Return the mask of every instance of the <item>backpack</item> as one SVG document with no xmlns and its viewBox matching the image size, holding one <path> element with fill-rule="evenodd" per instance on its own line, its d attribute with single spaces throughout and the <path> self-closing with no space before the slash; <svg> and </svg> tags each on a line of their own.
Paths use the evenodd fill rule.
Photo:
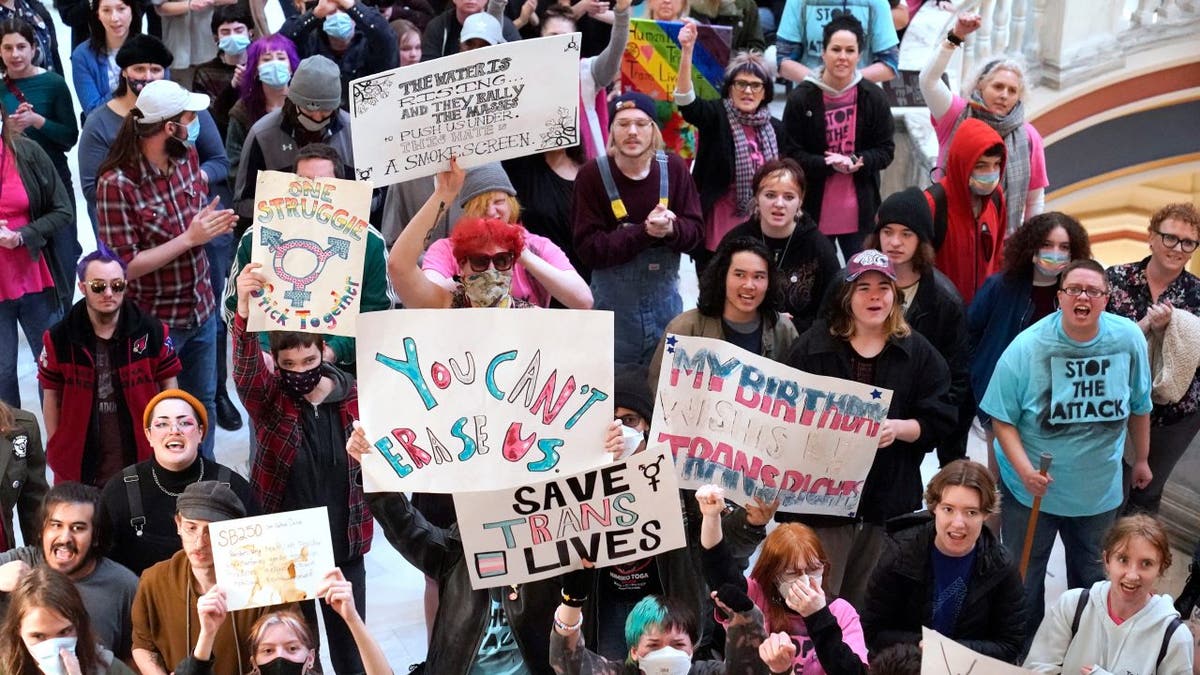
<svg viewBox="0 0 1200 675">
<path fill-rule="evenodd" d="M 947 198 L 944 187 L 938 182 L 934 182 L 925 190 L 933 199 L 934 204 L 933 213 L 933 224 L 934 228 L 933 243 L 935 250 L 940 250 L 944 241 L 947 230 L 948 215 Z M 997 214 L 1003 214 L 1000 193 L 1000 189 L 996 189 L 988 196 L 996 210 Z"/>
<path fill-rule="evenodd" d="M 1178 616 L 1173 618 L 1166 628 L 1156 660 L 1156 666 L 1160 665 L 1166 655 L 1169 645 L 1171 639 L 1176 630 L 1182 625 L 1182 621 Z M 1073 639 L 1077 632 L 1085 609 L 1088 603 L 1090 592 L 1086 588 L 1081 591 L 1079 600 L 1076 607 L 1071 627 L 1071 638 Z"/>
</svg>

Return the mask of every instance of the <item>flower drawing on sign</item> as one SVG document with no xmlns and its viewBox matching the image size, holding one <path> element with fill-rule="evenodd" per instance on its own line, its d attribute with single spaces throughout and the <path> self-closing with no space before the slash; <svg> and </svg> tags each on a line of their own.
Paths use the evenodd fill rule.
<svg viewBox="0 0 1200 675">
<path fill-rule="evenodd" d="M 386 77 L 354 83 L 352 95 L 358 112 L 365 112 L 377 104 L 387 99 L 389 92 L 383 85 Z"/>
<path fill-rule="evenodd" d="M 557 110 L 557 116 L 547 121 L 545 125 L 547 130 L 541 134 L 542 142 L 541 149 L 569 146 L 578 142 L 577 114 L 574 109 L 560 106 Z"/>
</svg>

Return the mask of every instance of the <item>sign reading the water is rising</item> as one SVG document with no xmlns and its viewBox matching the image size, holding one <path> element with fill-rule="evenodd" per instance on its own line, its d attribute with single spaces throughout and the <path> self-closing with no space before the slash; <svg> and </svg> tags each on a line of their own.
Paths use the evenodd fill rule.
<svg viewBox="0 0 1200 675">
<path fill-rule="evenodd" d="M 681 487 L 694 489 L 711 482 L 745 498 L 781 499 L 780 511 L 837 515 L 854 515 L 864 483 L 875 456 L 881 423 L 886 419 L 892 392 L 860 383 L 805 373 L 716 339 L 669 335 L 659 379 L 650 442 L 653 447 L 666 447 L 674 456 Z"/>
<path fill-rule="evenodd" d="M 248 326 L 249 331 L 302 331 L 354 336 L 360 300 L 372 187 L 370 183 L 329 178 L 305 179 L 294 174 L 274 171 L 260 171 L 257 182 L 252 234 L 251 261 L 263 264 L 259 271 L 266 279 L 265 287 L 251 298 Z"/>
<path fill-rule="evenodd" d="M 358 177 L 383 186 L 446 171 L 453 155 L 464 168 L 575 145 L 579 142 L 578 123 L 580 33 L 511 42 L 459 53 L 430 61 L 406 66 L 355 80 L 350 84 L 353 151 Z"/>
<path fill-rule="evenodd" d="M 413 490 L 444 493 L 503 489 L 582 471 L 605 463 L 604 440 L 612 423 L 613 343 L 612 313 L 606 311 L 483 309 L 372 311 L 361 316 L 357 347 L 361 421 L 374 450 L 361 458 L 366 492 Z"/>
<path fill-rule="evenodd" d="M 572 569 L 581 569 L 584 557 L 601 567 L 632 562 L 685 545 L 679 491 L 669 458 L 660 453 L 645 452 L 620 462 L 550 481 L 493 492 L 456 493 L 453 498 L 473 589 L 478 589 L 552 578 Z"/>
</svg>

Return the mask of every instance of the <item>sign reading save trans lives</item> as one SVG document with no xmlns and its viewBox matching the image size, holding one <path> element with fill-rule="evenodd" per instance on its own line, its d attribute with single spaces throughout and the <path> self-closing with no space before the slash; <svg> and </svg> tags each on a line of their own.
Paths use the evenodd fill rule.
<svg viewBox="0 0 1200 675">
<path fill-rule="evenodd" d="M 513 42 L 467 51 L 354 80 L 350 85 L 353 151 L 358 178 L 382 186 L 447 171 L 451 155 L 465 168 L 578 144 L 580 35 L 576 33 Z"/>
</svg>

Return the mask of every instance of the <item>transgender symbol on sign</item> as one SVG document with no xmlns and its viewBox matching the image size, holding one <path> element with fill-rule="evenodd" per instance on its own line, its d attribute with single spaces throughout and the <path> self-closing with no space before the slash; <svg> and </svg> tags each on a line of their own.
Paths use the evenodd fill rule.
<svg viewBox="0 0 1200 675">
<path fill-rule="evenodd" d="M 333 237 L 327 239 L 329 247 L 324 249 L 316 242 L 300 238 L 283 240 L 281 232 L 263 227 L 261 231 L 261 245 L 267 246 L 273 253 L 272 267 L 278 277 L 284 282 L 292 285 L 292 290 L 284 292 L 283 296 L 291 302 L 291 307 L 304 307 L 311 296 L 311 292 L 305 289 L 319 278 L 328 259 L 335 256 L 345 259 L 349 257 L 350 240 Z M 284 264 L 288 253 L 296 250 L 309 252 L 315 259 L 315 265 L 304 274 L 288 272 Z M 295 267 L 296 256 L 293 256 L 291 268 Z"/>
</svg>

